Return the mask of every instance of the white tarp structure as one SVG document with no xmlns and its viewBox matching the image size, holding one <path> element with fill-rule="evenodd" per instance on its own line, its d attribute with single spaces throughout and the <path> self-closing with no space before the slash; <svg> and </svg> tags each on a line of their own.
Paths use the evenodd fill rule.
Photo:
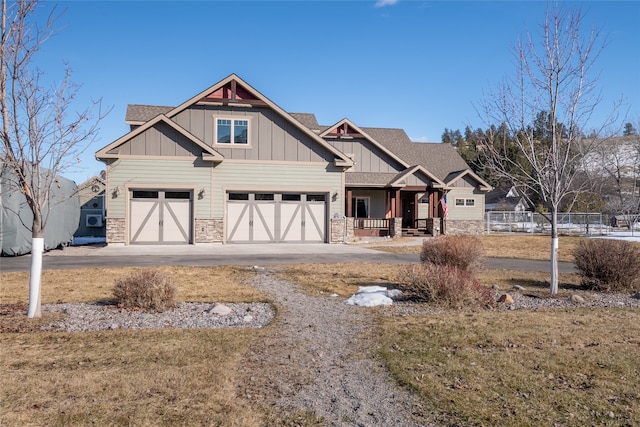
<svg viewBox="0 0 640 427">
<path fill-rule="evenodd" d="M 0 166 L 0 252 L 2 256 L 13 256 L 31 253 L 31 244 L 33 215 L 27 203 L 24 195 L 16 188 L 14 174 L 10 169 Z M 44 251 L 68 245 L 72 242 L 74 233 L 78 226 L 80 215 L 80 205 L 75 182 L 58 176 L 56 184 L 52 186 L 49 202 L 49 209 L 46 214 L 46 221 L 44 241 Z"/>
</svg>

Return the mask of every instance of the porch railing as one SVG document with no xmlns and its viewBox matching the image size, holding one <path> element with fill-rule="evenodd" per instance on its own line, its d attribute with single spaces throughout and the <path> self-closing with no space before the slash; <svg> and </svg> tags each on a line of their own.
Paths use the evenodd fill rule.
<svg viewBox="0 0 640 427">
<path fill-rule="evenodd" d="M 360 229 L 364 230 L 369 229 L 379 229 L 390 230 L 391 224 L 391 220 L 387 218 L 354 218 L 354 229 Z"/>
</svg>

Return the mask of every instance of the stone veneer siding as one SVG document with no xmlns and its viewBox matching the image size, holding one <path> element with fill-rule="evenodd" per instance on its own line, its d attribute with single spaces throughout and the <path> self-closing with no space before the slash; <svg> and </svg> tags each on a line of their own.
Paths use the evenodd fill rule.
<svg viewBox="0 0 640 427">
<path fill-rule="evenodd" d="M 402 237 L 402 218 L 400 217 L 398 218 L 391 218 L 391 233 L 392 233 L 390 237 L 394 238 L 398 238 Z"/>
<path fill-rule="evenodd" d="M 456 220 L 446 220 L 446 234 L 469 235 L 476 235 L 483 234 L 485 230 L 485 224 L 483 220 L 472 221 Z"/>
<path fill-rule="evenodd" d="M 329 243 L 350 243 L 354 241 L 354 223 L 353 218 L 341 218 L 339 219 L 331 219 L 330 222 L 331 234 Z"/>
<path fill-rule="evenodd" d="M 195 243 L 205 243 L 222 242 L 224 235 L 224 223 L 223 219 L 195 219 L 195 229 L 194 233 Z"/>
<path fill-rule="evenodd" d="M 106 218 L 106 243 L 125 243 L 126 222 L 124 218 Z"/>
</svg>

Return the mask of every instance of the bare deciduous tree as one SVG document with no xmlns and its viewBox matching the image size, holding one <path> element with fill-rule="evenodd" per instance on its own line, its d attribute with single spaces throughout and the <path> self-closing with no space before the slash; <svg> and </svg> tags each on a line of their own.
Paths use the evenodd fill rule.
<svg viewBox="0 0 640 427">
<path fill-rule="evenodd" d="M 496 174 L 522 189 L 544 209 L 551 226 L 551 269 L 550 292 L 554 295 L 558 290 L 558 229 L 557 214 L 560 206 L 582 191 L 587 181 L 578 181 L 584 156 L 593 149 L 599 139 L 584 140 L 582 135 L 601 99 L 596 86 L 597 78 L 592 77 L 594 65 L 604 46 L 599 30 L 592 28 L 586 32 L 582 29 L 584 16 L 582 10 L 556 4 L 548 6 L 539 36 L 529 33 L 518 43 L 516 51 L 516 71 L 487 97 L 480 109 L 488 124 L 496 124 L 494 134 L 489 134 L 482 151 L 484 161 Z M 616 106 L 599 129 L 604 130 L 615 121 Z"/>
<path fill-rule="evenodd" d="M 36 66 L 34 58 L 45 41 L 54 34 L 55 8 L 44 23 L 38 22 L 39 0 L 18 0 L 9 2 L 2 0 L 0 54 L 0 103 L 3 127 L 1 132 L 0 159 L 4 169 L 11 171 L 10 183 L 14 190 L 22 192 L 33 215 L 31 227 L 32 238 L 28 317 L 40 317 L 40 290 L 44 233 L 49 211 L 59 200 L 54 200 L 52 190 L 57 184 L 57 177 L 75 163 L 78 156 L 97 135 L 97 126 L 102 117 L 99 101 L 84 110 L 76 111 L 74 102 L 80 87 L 71 81 L 71 70 L 65 64 L 65 75 L 59 83 L 47 88 L 43 82 L 45 73 Z"/>
</svg>

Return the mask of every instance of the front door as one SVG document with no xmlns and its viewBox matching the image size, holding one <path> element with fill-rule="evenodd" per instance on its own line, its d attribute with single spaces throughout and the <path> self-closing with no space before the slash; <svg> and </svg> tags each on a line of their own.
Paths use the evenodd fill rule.
<svg viewBox="0 0 640 427">
<path fill-rule="evenodd" d="M 401 196 L 402 214 L 402 228 L 414 228 L 415 213 L 416 209 L 415 202 L 415 195 L 412 193 L 408 194 L 404 194 Z"/>
</svg>

